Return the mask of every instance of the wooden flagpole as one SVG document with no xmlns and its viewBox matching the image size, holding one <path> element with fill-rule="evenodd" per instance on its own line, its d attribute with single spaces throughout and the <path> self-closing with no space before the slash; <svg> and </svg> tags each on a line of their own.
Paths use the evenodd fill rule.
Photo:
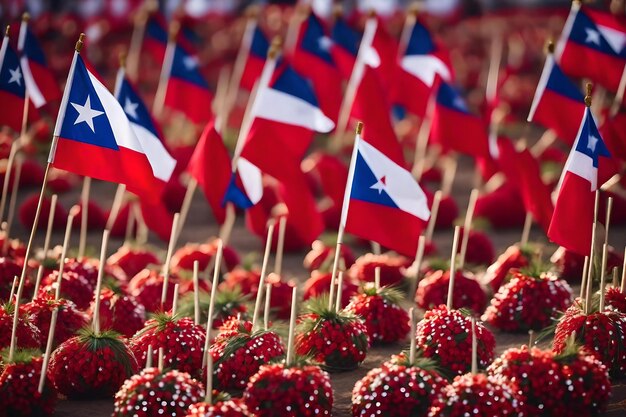
<svg viewBox="0 0 626 417">
<path fill-rule="evenodd" d="M 232 74 L 230 78 L 223 108 L 221 110 L 221 114 L 218 115 L 219 125 L 220 128 L 227 126 L 229 116 L 236 102 L 242 76 L 244 71 L 247 58 L 249 54 L 255 29 L 256 29 L 258 16 L 258 7 L 251 6 L 246 9 L 247 21 L 246 26 L 239 50 L 233 67 Z"/>
<path fill-rule="evenodd" d="M 141 55 L 141 48 L 143 41 L 146 27 L 149 16 L 152 12 L 158 8 L 158 2 L 151 0 L 145 0 L 141 7 L 135 14 L 134 19 L 133 30 L 128 51 L 128 61 L 127 72 L 129 77 L 135 82 L 138 78 L 139 63 Z"/>
<path fill-rule="evenodd" d="M 466 252 L 470 234 L 474 211 L 479 192 L 477 189 L 473 189 L 470 195 L 469 203 L 468 208 L 465 219 L 463 229 L 463 237 L 461 247 L 460 256 L 459 269 L 463 269 L 465 261 Z"/>
<path fill-rule="evenodd" d="M 109 231 L 105 229 L 103 232 L 99 266 L 98 271 L 96 288 L 94 294 L 94 306 L 93 315 L 92 328 L 97 337 L 100 333 L 100 324 L 99 319 L 100 313 L 99 309 L 101 300 L 100 299 L 103 276 L 104 276 L 104 266 L 106 263 L 106 256 L 108 244 L 109 236 Z"/>
<path fill-rule="evenodd" d="M 166 302 L 167 293 L 167 289 L 169 281 L 170 268 L 171 260 L 175 246 L 176 246 L 178 226 L 179 220 L 179 213 L 176 213 L 174 216 L 171 229 L 170 238 L 167 250 L 166 259 L 162 269 L 163 279 L 163 285 L 161 299 L 161 306 L 163 310 Z"/>
<path fill-rule="evenodd" d="M 616 94 L 610 108 L 609 116 L 614 117 L 618 113 L 624 99 L 624 94 L 626 90 L 626 65 L 625 65 L 622 73 Z"/>
<path fill-rule="evenodd" d="M 165 53 L 160 76 L 153 104 L 152 113 L 157 120 L 161 119 L 164 107 L 168 83 L 172 68 L 176 44 L 176 38 L 180 29 L 180 23 L 177 21 L 173 21 L 170 25 L 168 42 Z"/>
<path fill-rule="evenodd" d="M 533 217 L 531 212 L 526 212 L 523 229 L 522 228 L 522 233 L 520 241 L 520 247 L 523 247 L 527 245 L 529 240 L 530 231 L 532 226 L 533 221 Z"/>
<path fill-rule="evenodd" d="M 212 328 L 215 300 L 219 279 L 219 266 L 221 263 L 223 252 L 223 242 L 219 239 L 216 256 L 216 261 L 213 273 L 211 292 L 208 312 L 207 315 L 206 331 L 205 336 L 205 343 L 203 353 L 203 359 L 202 368 L 206 365 L 207 358 L 210 356 L 209 350 L 210 344 L 210 333 Z"/>
<path fill-rule="evenodd" d="M 285 235 L 287 220 L 287 215 L 282 215 L 279 219 L 278 239 L 277 241 L 276 254 L 274 268 L 274 273 L 280 276 L 282 271 L 282 266 L 284 247 Z"/>
<path fill-rule="evenodd" d="M 196 325 L 200 325 L 200 319 L 199 296 L 199 263 L 196 259 L 193 264 L 193 274 L 192 276 L 194 292 L 194 321 Z"/>
<path fill-rule="evenodd" d="M 105 228 L 107 230 L 111 231 L 119 214 L 121 208 L 123 203 L 125 194 L 126 188 L 125 184 L 118 184 L 107 222 Z"/>
<path fill-rule="evenodd" d="M 82 259 L 84 256 L 86 245 L 87 232 L 88 220 L 88 205 L 90 192 L 91 182 L 91 177 L 84 177 L 81 195 L 81 219 L 80 236 L 78 254 L 78 259 Z"/>
<path fill-rule="evenodd" d="M 268 222 L 268 226 L 265 249 L 264 254 L 262 266 L 257 293 L 252 322 L 253 331 L 257 322 L 258 317 L 260 310 L 260 306 L 263 298 L 264 286 L 266 276 L 267 272 L 267 266 L 271 249 L 271 245 L 275 223 L 275 219 L 270 219 Z"/>
<path fill-rule="evenodd" d="M 435 192 L 431 209 L 431 213 L 430 217 L 425 234 L 425 239 L 427 243 L 432 241 L 440 204 L 443 193 L 441 189 Z"/>
<path fill-rule="evenodd" d="M 584 261 L 581 280 L 581 285 L 579 297 L 582 300 L 585 293 L 587 279 L 587 275 L 589 266 L 589 257 L 587 254 L 584 259 Z"/>
<path fill-rule="evenodd" d="M 411 307 L 409 311 L 410 321 L 410 331 L 409 335 L 410 339 L 409 360 L 410 366 L 413 366 L 415 362 L 416 350 L 416 335 L 415 337 L 416 329 L 416 325 L 415 308 Z"/>
<path fill-rule="evenodd" d="M 596 234 L 599 206 L 599 201 L 600 193 L 597 189 L 595 195 L 594 212 L 594 216 L 592 232 L 592 236 L 589 259 L 589 264 L 587 276 L 586 290 L 584 311 L 587 315 L 590 311 L 590 303 L 591 291 L 593 287 L 593 282 L 592 284 L 594 266 L 595 256 Z"/>
<path fill-rule="evenodd" d="M 450 266 L 450 274 L 448 290 L 447 297 L 447 309 L 452 311 L 453 305 L 453 296 L 455 277 L 457 268 L 456 267 L 456 259 L 459 240 L 460 231 L 460 227 L 456 226 L 454 230 L 454 235 L 453 240 L 451 257 Z"/>
<path fill-rule="evenodd" d="M 286 359 L 285 363 L 287 367 L 293 365 L 294 351 L 295 326 L 297 315 L 297 286 L 292 287 L 292 293 L 291 308 L 290 317 L 288 338 Z"/>
<path fill-rule="evenodd" d="M 43 256 L 42 260 L 46 259 L 48 253 L 54 220 L 57 202 L 58 197 L 57 194 L 53 194 L 51 198 L 51 205 L 49 213 L 47 227 L 46 232 L 43 249 Z"/>
<path fill-rule="evenodd" d="M 330 144 L 333 149 L 337 152 L 341 148 L 343 140 L 343 135 L 347 127 L 351 110 L 356 96 L 357 89 L 364 74 L 366 62 L 365 61 L 367 54 L 370 54 L 370 50 L 377 28 L 378 22 L 375 16 L 370 16 L 366 23 L 364 33 L 359 48 L 354 66 L 344 94 L 340 109 L 334 137 Z"/>
<path fill-rule="evenodd" d="M 418 239 L 418 244 L 415 259 L 411 266 L 411 270 L 415 270 L 414 279 L 411 280 L 408 294 L 410 298 L 414 295 L 418 284 L 421 266 L 423 259 L 426 239 L 424 235 L 421 235 Z"/>
<path fill-rule="evenodd" d="M 426 159 L 428 144 L 428 139 L 429 139 L 432 126 L 432 117 L 434 112 L 436 99 L 436 90 L 433 90 L 428 99 L 426 110 L 416 137 L 416 143 L 413 163 L 412 168 L 412 174 L 417 181 L 421 180 L 421 178 L 424 172 L 426 164 Z"/>
</svg>

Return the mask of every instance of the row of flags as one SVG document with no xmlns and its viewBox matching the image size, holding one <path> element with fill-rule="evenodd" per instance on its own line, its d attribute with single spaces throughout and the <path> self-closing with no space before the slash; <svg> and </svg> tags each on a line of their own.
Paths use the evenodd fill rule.
<svg viewBox="0 0 626 417">
<path fill-rule="evenodd" d="M 626 63 L 626 25 L 616 18 L 574 5 L 554 55 L 549 54 L 528 118 L 555 130 L 563 141 L 573 146 L 559 183 L 557 203 L 553 206 L 549 188 L 542 182 L 537 162 L 528 150 L 516 150 L 507 139 L 498 141 L 499 152 L 492 154 L 484 121 L 472 113 L 454 83 L 454 74 L 447 51 L 413 15 L 408 21 L 399 44 L 388 34 L 377 17 L 368 18 L 362 36 L 339 17 L 330 29 L 312 12 L 301 26 L 293 50 L 272 57 L 270 43 L 255 22 L 249 23 L 242 47 L 247 53 L 239 87 L 255 91 L 253 105 L 232 159 L 212 121 L 210 106 L 213 96 L 201 72 L 192 36 L 184 30 L 169 33 L 163 19 L 156 13 L 146 23 L 143 46 L 162 62 L 163 104 L 184 113 L 194 123 L 208 122 L 187 169 L 202 188 L 218 222 L 224 222 L 226 203 L 245 209 L 247 225 L 261 236 L 274 207 L 280 202 L 289 213 L 288 232 L 305 245 L 318 236 L 325 225 L 300 165 L 316 133 L 330 133 L 337 127 L 346 129 L 345 106 L 349 119 L 365 121 L 365 132 L 356 137 L 343 200 L 335 193 L 332 203 L 342 208 L 340 224 L 345 230 L 410 256 L 415 253 L 417 238 L 429 217 L 429 197 L 407 170 L 403 149 L 394 132 L 391 104 L 402 104 L 406 110 L 431 120 L 430 141 L 443 149 L 490 160 L 519 188 L 525 207 L 555 242 L 581 253 L 588 253 L 591 231 L 573 236 L 571 226 L 589 218 L 587 201 L 592 203 L 599 173 L 610 153 L 580 92 L 568 75 L 604 80 L 606 87 L 617 89 Z M 176 164 L 164 144 L 161 131 L 122 69 L 118 74 L 115 94 L 111 94 L 77 52 L 73 59 L 54 132 L 56 141 L 49 157 L 54 166 L 86 176 L 125 184 L 148 205 L 158 204 L 164 186 L 170 180 Z M 5 36 L 0 53 L 0 98 L 19 98 L 1 120 L 18 131 L 22 121 L 21 112 L 26 95 L 36 106 L 54 98 L 46 76 L 45 57 L 23 22 L 16 53 Z M 580 65 L 581 60 L 595 62 L 591 65 Z M 407 230 L 415 240 L 405 238 Z M 348 86 L 342 94 L 342 82 Z"/>
</svg>

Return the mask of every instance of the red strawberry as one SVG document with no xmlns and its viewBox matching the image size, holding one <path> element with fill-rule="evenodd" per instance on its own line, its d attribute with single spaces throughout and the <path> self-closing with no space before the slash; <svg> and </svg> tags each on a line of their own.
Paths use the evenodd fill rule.
<svg viewBox="0 0 626 417">
<path fill-rule="evenodd" d="M 56 169 L 52 168 L 49 174 L 49 178 L 47 184 L 47 188 L 52 192 L 58 194 L 63 194 L 68 192 L 72 190 L 76 183 L 76 176 L 66 171 Z"/>
<path fill-rule="evenodd" d="M 598 360 L 574 347 L 570 347 L 562 355 L 556 355 L 552 352 L 524 346 L 522 347 L 509 349 L 493 362 L 488 370 L 491 375 L 507 378 L 520 394 L 524 404 L 522 408 L 526 416 L 549 417 L 593 416 L 602 414 L 606 407 L 610 396 L 611 386 L 606 367 Z"/>
<path fill-rule="evenodd" d="M 199 270 L 202 271 L 206 270 L 211 260 L 217 254 L 217 242 L 214 240 L 207 243 L 200 244 L 194 243 L 187 244 L 176 251 L 172 258 L 172 268 L 193 271 L 194 260 L 199 262 Z M 228 270 L 232 271 L 240 262 L 239 256 L 234 249 L 226 245 L 223 249 L 223 260 Z"/>
<path fill-rule="evenodd" d="M 205 402 L 196 403 L 190 406 L 185 417 L 212 417 L 216 416 L 225 417 L 248 417 L 249 414 L 243 400 L 238 398 L 232 399 L 228 396 L 224 396 L 227 398 L 214 398 L 212 405 Z"/>
<path fill-rule="evenodd" d="M 348 305 L 345 310 L 358 316 L 364 320 L 369 338 L 373 342 L 391 343 L 404 339 L 409 331 L 409 317 L 406 311 L 398 305 L 403 296 L 398 290 L 386 287 L 379 290 L 375 289 L 374 285 L 367 285 L 364 289 L 364 293 L 354 296 Z"/>
<path fill-rule="evenodd" d="M 450 228 L 453 224 L 456 219 L 459 215 L 459 210 L 457 205 L 454 199 L 449 195 L 445 196 L 441 199 L 437 218 L 435 223 L 437 228 L 441 229 Z"/>
<path fill-rule="evenodd" d="M 245 295 L 254 294 L 257 292 L 260 279 L 260 271 L 256 269 L 252 270 L 248 270 L 240 267 L 237 267 L 225 275 L 225 279 L 219 286 L 220 290 L 226 289 L 233 290 L 237 288 Z"/>
<path fill-rule="evenodd" d="M 605 298 L 606 307 L 607 306 L 621 313 L 626 314 L 626 294 L 621 292 L 620 288 L 614 287 L 610 287 L 606 289 Z"/>
<path fill-rule="evenodd" d="M 21 277 L 22 266 L 15 261 L 7 257 L 0 257 L 0 299 L 5 300 L 9 299 L 10 292 L 14 282 L 15 277 Z M 33 285 L 28 279 L 25 284 L 30 287 Z M 25 289 L 25 294 L 29 291 Z"/>
<path fill-rule="evenodd" d="M 107 331 L 101 333 L 97 336 L 88 328 L 81 329 L 78 335 L 62 343 L 52 354 L 48 370 L 48 374 L 55 388 L 62 394 L 71 398 L 107 398 L 114 394 L 128 377 L 137 372 L 138 367 L 136 359 L 128 347 L 117 334 Z"/>
<path fill-rule="evenodd" d="M 327 246 L 320 240 L 316 240 L 311 245 L 312 249 L 306 255 L 303 262 L 304 266 L 309 272 L 313 272 L 315 270 L 321 270 L 325 272 L 329 271 L 332 267 L 334 256 L 336 250 L 335 246 Z M 355 258 L 350 248 L 345 245 L 340 245 L 340 264 L 342 259 L 346 269 L 349 268 L 355 263 Z"/>
<path fill-rule="evenodd" d="M 435 369 L 435 365 L 432 361 L 424 360 L 411 364 L 406 356 L 402 354 L 394 357 L 389 361 L 384 362 L 381 367 L 372 369 L 361 379 L 357 381 L 352 391 L 352 416 L 377 415 L 391 417 L 405 417 L 426 415 L 431 405 L 440 395 L 441 390 L 446 386 L 446 382 Z"/>
<path fill-rule="evenodd" d="M 305 305 L 305 314 L 299 317 L 295 344 L 297 354 L 304 356 L 309 356 L 329 371 L 343 371 L 355 369 L 364 360 L 370 345 L 370 340 L 364 323 L 361 318 L 344 310 L 337 312 L 333 309 L 328 309 L 328 301 L 326 297 L 309 300 Z"/>
<path fill-rule="evenodd" d="M 376 255 L 371 253 L 367 253 L 357 259 L 353 266 L 350 269 L 350 275 L 362 282 L 374 282 L 375 278 L 375 269 L 379 266 L 381 270 L 380 275 L 381 286 L 399 285 L 403 282 L 404 278 L 403 270 L 411 265 L 411 260 L 402 256 L 386 254 Z"/>
<path fill-rule="evenodd" d="M 550 325 L 560 312 L 564 311 L 571 304 L 572 292 L 566 281 L 558 279 L 554 273 L 529 273 L 525 271 L 512 270 L 512 279 L 498 290 L 484 314 L 482 319 L 491 325 L 503 331 L 526 331 L 531 330 L 538 331 Z"/>
<path fill-rule="evenodd" d="M 166 293 L 166 300 L 163 306 L 161 306 L 161 299 L 163 288 L 164 278 L 158 271 L 149 269 L 144 269 L 131 279 L 128 285 L 127 290 L 130 295 L 136 298 L 139 303 L 144 305 L 147 312 L 163 311 L 167 311 L 172 308 L 172 304 L 175 284 L 179 282 L 179 278 L 176 274 L 170 273 Z"/>
<path fill-rule="evenodd" d="M 471 272 L 457 270 L 455 274 L 453 298 L 453 308 L 458 309 L 463 308 L 467 308 L 478 314 L 482 312 L 487 302 L 487 297 L 479 282 Z M 436 270 L 429 273 L 419 282 L 415 297 L 415 301 L 420 308 L 427 309 L 446 303 L 451 271 L 447 270 Z"/>
<path fill-rule="evenodd" d="M 574 303 L 561 317 L 556 327 L 553 345 L 554 352 L 561 353 L 565 351 L 572 333 L 576 332 L 576 341 L 589 351 L 593 356 L 605 364 L 612 376 L 620 378 L 626 375 L 626 350 L 624 338 L 615 336 L 626 334 L 626 315 L 615 311 L 607 310 L 600 312 L 595 312 L 585 315 L 581 308 L 580 304 Z"/>
<path fill-rule="evenodd" d="M 113 417 L 133 417 L 138 415 L 146 417 L 184 416 L 191 405 L 200 402 L 205 394 L 202 384 L 192 378 L 187 373 L 176 370 L 161 372 L 155 368 L 147 368 L 127 379 L 115 395 Z"/>
<path fill-rule="evenodd" d="M 251 414 L 257 417 L 270 417 L 279 415 L 285 417 L 331 416 L 333 401 L 333 394 L 329 375 L 317 366 L 302 364 L 288 366 L 283 363 L 262 365 L 258 372 L 251 377 L 243 394 L 243 399 Z"/>
<path fill-rule="evenodd" d="M 495 252 L 493 244 L 487 235 L 482 232 L 474 230 L 470 230 L 465 261 L 467 264 L 482 265 L 488 265 L 494 262 Z M 463 228 L 461 228 L 461 232 L 459 238 L 459 242 L 461 242 L 463 238 Z M 461 249 L 461 245 L 459 245 L 458 253 Z"/>
<path fill-rule="evenodd" d="M 61 282 L 61 297 L 73 301 L 79 309 L 86 310 L 89 306 L 93 298 L 94 289 L 85 276 L 73 271 L 64 271 Z M 56 288 L 58 287 L 58 271 L 55 271 L 42 279 L 42 287 L 44 292 L 56 292 Z"/>
<path fill-rule="evenodd" d="M 43 167 L 34 159 L 25 159 L 22 163 L 21 173 L 20 178 L 20 186 L 25 187 L 39 187 L 43 183 L 44 171 Z"/>
<path fill-rule="evenodd" d="M 584 256 L 569 251 L 562 247 L 561 247 L 551 256 L 550 261 L 555 264 L 555 266 L 561 278 L 566 280 L 569 282 L 580 282 L 581 278 L 584 261 Z M 608 248 L 607 267 L 607 271 L 611 271 L 615 267 L 621 268 L 624 260 L 621 254 L 616 251 L 613 247 L 609 246 Z"/>
<path fill-rule="evenodd" d="M 111 329 L 129 338 L 133 336 L 137 331 L 143 328 L 146 317 L 145 307 L 136 301 L 134 297 L 121 293 L 117 293 L 107 288 L 101 290 L 100 299 L 100 309 L 99 320 L 101 329 Z M 89 313 L 93 316 L 95 304 L 92 302 Z"/>
<path fill-rule="evenodd" d="M 91 200 L 89 200 L 87 206 L 87 230 L 102 230 L 105 226 L 107 217 L 102 209 L 98 204 Z M 75 226 L 77 229 L 81 227 L 82 221 L 82 202 L 78 204 L 79 209 L 76 218 L 76 222 Z"/>
<path fill-rule="evenodd" d="M 2 407 L 0 415 L 15 416 L 51 416 L 54 412 L 57 399 L 56 393 L 52 387 L 49 380 L 45 383 L 42 395 L 38 392 L 38 388 L 43 360 L 41 356 L 33 356 L 31 351 L 17 351 L 12 363 L 5 362 L 0 374 L 0 403 Z"/>
<path fill-rule="evenodd" d="M 471 370 L 471 355 L 472 333 L 471 318 L 458 310 L 448 310 L 444 304 L 426 312 L 423 319 L 417 325 L 416 335 L 417 341 L 417 348 L 421 349 L 423 356 L 435 359 L 444 368 L 454 374 L 461 375 Z M 479 368 L 484 368 L 494 359 L 495 338 L 492 333 L 480 322 L 476 322 L 478 362 Z"/>
<path fill-rule="evenodd" d="M 518 393 L 514 390 L 508 382 L 503 379 L 478 373 L 456 376 L 453 382 L 443 389 L 441 397 L 436 399 L 428 415 L 430 417 L 464 417 L 469 415 L 486 416 L 521 416 L 521 406 Z"/>
<path fill-rule="evenodd" d="M 55 308 L 59 308 L 58 318 L 55 331 L 53 348 L 57 346 L 74 335 L 80 329 L 88 323 L 88 316 L 83 312 L 78 310 L 77 306 L 72 301 L 62 298 L 56 301 L 54 294 L 44 291 L 40 291 L 36 298 L 22 307 L 25 312 L 29 317 L 31 321 L 39 330 L 42 336 L 41 345 L 41 350 L 45 349 L 50 326 L 52 313 Z"/>
<path fill-rule="evenodd" d="M 32 228 L 39 198 L 39 193 L 35 193 L 27 197 L 19 206 L 19 218 L 22 225 L 29 230 Z M 44 196 L 42 202 L 40 218 L 37 229 L 40 230 L 45 230 L 47 226 L 47 219 L 48 219 L 51 206 L 51 202 L 50 198 Z M 53 229 L 56 230 L 64 227 L 67 217 L 67 212 L 59 202 L 57 202 L 53 222 Z"/>
<path fill-rule="evenodd" d="M 33 349 L 39 348 L 41 339 L 41 332 L 31 321 L 29 317 L 20 309 L 20 314 L 18 314 L 18 319 L 16 333 L 17 346 L 24 348 Z M 0 305 L 0 350 L 10 346 L 13 322 L 15 304 Z"/>
<path fill-rule="evenodd" d="M 218 335 L 209 350 L 214 362 L 214 371 L 218 386 L 224 389 L 244 389 L 251 376 L 257 372 L 261 366 L 276 358 L 282 356 L 285 352 L 279 337 L 273 332 L 265 330 L 252 331 L 252 326 L 250 322 L 242 322 L 238 320 L 233 320 L 225 323 L 225 327 Z"/>
<path fill-rule="evenodd" d="M 193 320 L 172 315 L 168 313 L 158 313 L 146 323 L 145 327 L 134 335 L 130 342 L 130 348 L 140 363 L 145 363 L 149 345 L 156 351 L 160 348 L 164 348 L 164 363 L 166 368 L 175 369 L 189 373 L 194 376 L 201 376 L 202 354 L 205 342 L 205 330 L 199 325 L 194 324 Z"/>
<path fill-rule="evenodd" d="M 318 271 L 313 271 L 310 278 L 306 280 L 303 287 L 304 295 L 304 300 L 321 296 L 329 293 L 331 278 L 331 272 L 325 273 Z M 357 294 L 358 290 L 358 285 L 351 277 L 344 272 L 342 290 L 342 307 L 348 304 L 353 296 Z"/>
<path fill-rule="evenodd" d="M 142 248 L 123 245 L 118 250 L 107 259 L 107 265 L 116 266 L 122 269 L 128 277 L 132 278 L 143 269 L 148 267 L 150 265 L 160 265 L 161 263 L 158 257 L 152 251 Z"/>
<path fill-rule="evenodd" d="M 530 255 L 526 249 L 522 249 L 517 245 L 512 245 L 507 248 L 498 258 L 493 264 L 488 267 L 481 281 L 490 287 L 493 292 L 497 291 L 503 283 L 511 268 L 521 268 L 527 266 L 529 263 Z"/>
</svg>

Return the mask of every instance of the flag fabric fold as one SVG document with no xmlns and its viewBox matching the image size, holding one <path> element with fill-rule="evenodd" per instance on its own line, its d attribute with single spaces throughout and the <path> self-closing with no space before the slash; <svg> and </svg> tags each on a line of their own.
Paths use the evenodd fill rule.
<svg viewBox="0 0 626 417">
<path fill-rule="evenodd" d="M 0 124 L 7 125 L 17 132 L 21 131 L 26 88 L 22 69 L 18 55 L 9 43 L 9 36 L 4 36 L 0 50 L 0 102 L 2 102 L 2 111 L 0 111 Z"/>
</svg>

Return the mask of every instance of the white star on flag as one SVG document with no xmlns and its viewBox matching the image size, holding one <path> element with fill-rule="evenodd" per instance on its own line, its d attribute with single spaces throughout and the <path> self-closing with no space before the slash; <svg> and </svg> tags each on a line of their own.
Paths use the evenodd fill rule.
<svg viewBox="0 0 626 417">
<path fill-rule="evenodd" d="M 332 45 L 333 45 L 333 41 L 328 37 L 326 36 L 322 36 L 318 41 L 318 45 L 321 50 L 325 51 L 329 51 Z"/>
<path fill-rule="evenodd" d="M 597 31 L 590 28 L 585 28 L 586 33 L 586 37 L 585 42 L 588 43 L 592 43 L 598 45 L 599 47 L 601 43 L 600 36 L 600 32 Z"/>
<path fill-rule="evenodd" d="M 599 140 L 597 137 L 593 136 L 590 135 L 589 138 L 587 146 L 590 151 L 591 149 L 591 152 L 595 152 L 596 147 Z"/>
<path fill-rule="evenodd" d="M 138 119 L 137 110 L 138 107 L 138 103 L 134 103 L 127 97 L 126 96 L 124 107 L 124 111 L 126 114 L 134 119 Z"/>
<path fill-rule="evenodd" d="M 78 113 L 78 115 L 73 125 L 84 122 L 89 126 L 91 130 L 95 133 L 95 127 L 94 129 L 93 119 L 98 116 L 99 116 L 105 113 L 91 108 L 90 97 L 88 94 L 86 101 L 84 105 L 80 105 L 75 103 L 70 103 Z"/>
<path fill-rule="evenodd" d="M 378 191 L 379 195 L 383 192 L 382 191 L 386 189 L 386 176 L 382 176 L 376 183 L 371 186 L 370 185 L 370 189 L 373 189 Z"/>
<path fill-rule="evenodd" d="M 463 99 L 459 96 L 458 96 L 454 99 L 453 104 L 455 107 L 464 111 L 468 110 L 467 109 L 466 105 Z"/>
<path fill-rule="evenodd" d="M 196 58 L 191 56 L 188 56 L 183 59 L 183 63 L 185 67 L 188 71 L 190 71 L 197 67 L 199 65 L 197 60 Z"/>
<path fill-rule="evenodd" d="M 19 66 L 13 70 L 9 69 L 10 74 L 10 78 L 8 82 L 9 84 L 14 82 L 21 86 L 21 82 L 22 76 Z"/>
</svg>

